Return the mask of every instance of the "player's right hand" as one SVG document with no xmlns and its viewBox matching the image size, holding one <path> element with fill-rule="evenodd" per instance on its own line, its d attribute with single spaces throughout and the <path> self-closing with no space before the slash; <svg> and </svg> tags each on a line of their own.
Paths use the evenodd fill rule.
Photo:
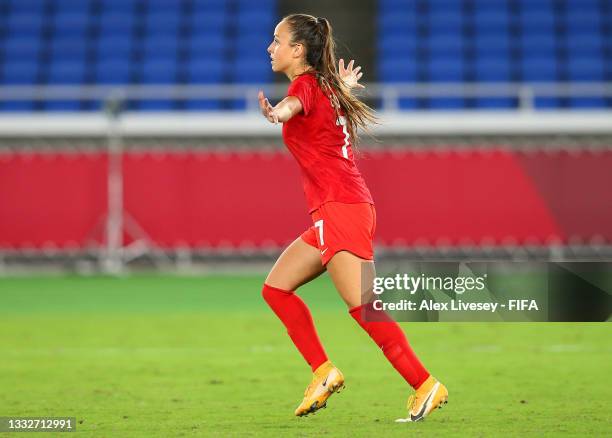
<svg viewBox="0 0 612 438">
<path fill-rule="evenodd" d="M 276 112 L 274 107 L 270 104 L 269 100 L 265 97 L 264 92 L 260 90 L 258 94 L 259 105 L 262 113 L 267 120 L 274 124 L 278 124 L 279 120 L 278 115 Z"/>
</svg>

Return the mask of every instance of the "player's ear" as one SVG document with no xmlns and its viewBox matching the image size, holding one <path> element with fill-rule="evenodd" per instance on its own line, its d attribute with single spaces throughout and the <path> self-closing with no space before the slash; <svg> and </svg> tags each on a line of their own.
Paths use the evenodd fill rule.
<svg viewBox="0 0 612 438">
<path fill-rule="evenodd" d="M 295 58 L 299 58 L 303 56 L 304 52 L 304 47 L 302 44 L 298 43 L 295 43 L 293 47 L 293 57 Z"/>
</svg>

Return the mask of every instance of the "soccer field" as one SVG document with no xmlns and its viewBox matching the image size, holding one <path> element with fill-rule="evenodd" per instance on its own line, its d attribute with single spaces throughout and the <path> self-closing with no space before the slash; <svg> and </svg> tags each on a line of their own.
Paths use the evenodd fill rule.
<svg viewBox="0 0 612 438">
<path fill-rule="evenodd" d="M 544 323 L 402 323 L 412 345 L 430 371 L 449 387 L 449 403 L 419 424 L 396 424 L 392 420 L 405 415 L 405 402 L 411 391 L 368 337 L 353 321 L 327 278 L 321 278 L 300 290 L 310 307 L 331 360 L 345 373 L 347 389 L 329 400 L 328 408 L 303 419 L 292 415 L 312 374 L 292 345 L 282 326 L 260 297 L 262 276 L 216 276 L 202 277 L 138 276 L 118 279 L 101 277 L 19 278 L 0 279 L 0 416 L 76 416 L 79 436 L 169 437 L 174 436 L 442 436 L 611 436 L 612 325 L 608 324 Z"/>
</svg>

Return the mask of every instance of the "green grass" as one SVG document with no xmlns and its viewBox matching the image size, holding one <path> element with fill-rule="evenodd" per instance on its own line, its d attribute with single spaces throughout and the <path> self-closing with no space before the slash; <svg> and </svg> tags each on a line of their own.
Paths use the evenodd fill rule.
<svg viewBox="0 0 612 438">
<path fill-rule="evenodd" d="M 449 404 L 420 424 L 396 424 L 392 420 L 405 414 L 404 405 L 410 391 L 368 337 L 349 316 L 326 277 L 303 288 L 302 295 L 311 306 L 321 336 L 332 359 L 344 372 L 348 389 L 330 399 L 327 409 L 305 419 L 292 416 L 311 375 L 279 322 L 260 298 L 260 276 L 179 278 L 167 276 L 141 276 L 128 278 L 0 278 L 0 416 L 77 416 L 77 434 L 87 436 L 169 437 L 174 436 L 391 436 L 410 435 L 431 436 L 604 436 L 612 434 L 611 387 L 612 331 L 610 324 L 510 323 L 420 323 L 402 324 L 413 346 L 431 372 L 443 380 L 450 390 Z"/>
</svg>

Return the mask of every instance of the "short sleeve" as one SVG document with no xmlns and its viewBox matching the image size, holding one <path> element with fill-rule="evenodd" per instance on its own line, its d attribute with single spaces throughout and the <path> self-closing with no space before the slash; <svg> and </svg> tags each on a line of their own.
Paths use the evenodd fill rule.
<svg viewBox="0 0 612 438">
<path fill-rule="evenodd" d="M 298 98 L 301 102 L 304 115 L 308 115 L 313 105 L 314 101 L 315 90 L 313 82 L 308 75 L 302 75 L 293 81 L 288 88 L 287 96 L 293 96 Z"/>
</svg>

